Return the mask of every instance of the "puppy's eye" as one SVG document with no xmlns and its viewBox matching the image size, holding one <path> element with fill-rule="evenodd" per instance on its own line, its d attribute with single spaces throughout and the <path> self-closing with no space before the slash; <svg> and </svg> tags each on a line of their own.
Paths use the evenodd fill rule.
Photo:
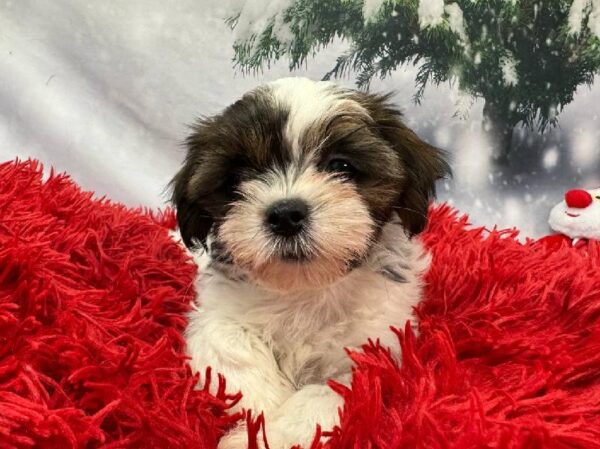
<svg viewBox="0 0 600 449">
<path fill-rule="evenodd" d="M 594 197 L 599 200 L 600 200 L 600 195 Z"/>
<path fill-rule="evenodd" d="M 348 161 L 344 159 L 332 159 L 327 166 L 327 171 L 344 177 L 348 179 L 354 179 L 357 174 L 357 169 Z"/>
</svg>

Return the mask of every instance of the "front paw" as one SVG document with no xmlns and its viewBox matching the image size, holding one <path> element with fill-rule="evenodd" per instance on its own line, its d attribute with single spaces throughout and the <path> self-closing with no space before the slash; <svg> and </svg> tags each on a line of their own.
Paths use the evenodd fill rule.
<svg viewBox="0 0 600 449">
<path fill-rule="evenodd" d="M 218 449 L 246 449 L 248 445 L 247 429 L 245 425 L 240 425 L 229 432 L 222 437 L 218 444 Z"/>
<path fill-rule="evenodd" d="M 268 449 L 289 449 L 295 445 L 304 443 L 303 446 L 306 446 L 307 441 L 299 441 L 298 435 L 293 435 L 280 429 L 273 429 L 269 432 L 267 428 Z M 244 425 L 235 428 L 223 436 L 218 444 L 218 449 L 248 449 L 248 434 L 246 426 Z M 260 431 L 256 437 L 257 449 L 267 449 L 267 446 L 265 445 L 262 431 Z"/>
<path fill-rule="evenodd" d="M 267 440 L 269 449 L 289 449 L 295 446 L 299 445 L 304 448 L 311 446 L 297 436 L 284 431 L 272 429 L 270 432 L 267 428 Z M 262 436 L 261 434 L 258 439 L 258 445 L 259 449 L 266 449 Z"/>
</svg>

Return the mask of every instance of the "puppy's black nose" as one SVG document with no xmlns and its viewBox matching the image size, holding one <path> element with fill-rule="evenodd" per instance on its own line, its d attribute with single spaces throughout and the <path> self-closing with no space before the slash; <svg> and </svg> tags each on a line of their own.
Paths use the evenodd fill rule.
<svg viewBox="0 0 600 449">
<path fill-rule="evenodd" d="M 297 234 L 304 228 L 309 214 L 309 210 L 307 204 L 303 201 L 299 199 L 285 199 L 272 204 L 267 210 L 266 215 L 267 224 L 273 233 L 286 237 L 291 237 Z"/>
</svg>

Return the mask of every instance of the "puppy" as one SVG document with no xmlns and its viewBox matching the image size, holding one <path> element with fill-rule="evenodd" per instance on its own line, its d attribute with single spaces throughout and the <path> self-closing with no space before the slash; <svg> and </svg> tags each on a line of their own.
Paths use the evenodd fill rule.
<svg viewBox="0 0 600 449">
<path fill-rule="evenodd" d="M 352 363 L 343 348 L 358 348 L 372 337 L 397 352 L 399 347 L 389 325 L 402 326 L 413 317 L 412 310 L 421 297 L 421 276 L 429 262 L 415 236 L 426 227 L 428 204 L 435 191 L 435 181 L 450 172 L 441 152 L 418 138 L 401 120 L 401 114 L 388 102 L 388 96 L 368 94 L 302 78 L 286 78 L 254 89 L 218 115 L 197 121 L 187 142 L 188 156 L 173 182 L 173 197 L 182 238 L 186 246 L 197 250 L 200 276 L 198 283 L 199 300 L 190 316 L 185 336 L 192 367 L 202 373 L 208 365 L 225 376 L 229 392 L 242 391 L 243 397 L 236 407 L 265 413 L 268 443 L 271 449 L 287 449 L 295 444 L 310 445 L 318 423 L 327 431 L 335 425 L 341 400 L 326 383 L 330 378 L 349 384 Z M 247 447 L 247 433 L 243 423 L 220 440 L 219 449 Z"/>
</svg>

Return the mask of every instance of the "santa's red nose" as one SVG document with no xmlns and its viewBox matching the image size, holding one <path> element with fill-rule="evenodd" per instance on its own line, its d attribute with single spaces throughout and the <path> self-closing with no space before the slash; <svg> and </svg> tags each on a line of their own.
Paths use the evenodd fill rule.
<svg viewBox="0 0 600 449">
<path fill-rule="evenodd" d="M 585 208 L 592 204 L 593 200 L 591 194 L 584 190 L 576 189 L 575 190 L 571 190 L 566 193 L 565 198 L 568 207 L 573 208 Z"/>
</svg>

